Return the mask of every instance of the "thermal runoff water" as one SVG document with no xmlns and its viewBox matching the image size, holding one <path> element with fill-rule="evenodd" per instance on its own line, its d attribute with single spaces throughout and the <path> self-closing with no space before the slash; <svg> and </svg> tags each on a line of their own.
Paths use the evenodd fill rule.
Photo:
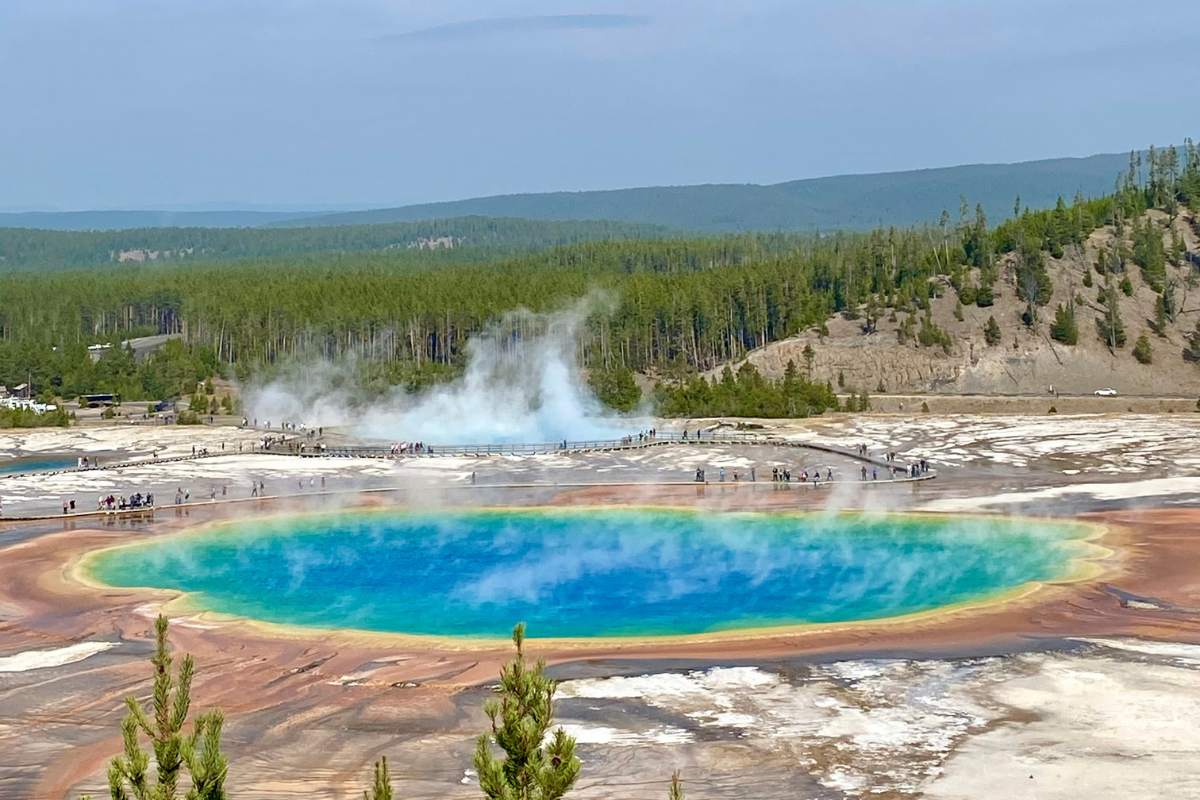
<svg viewBox="0 0 1200 800">
<path fill-rule="evenodd" d="M 884 618 L 985 598 L 1029 582 L 1062 578 L 1084 549 L 1085 528 L 1065 523 L 891 515 L 876 516 L 698 512 L 668 509 L 507 509 L 423 512 L 375 511 L 244 520 L 98 553 L 89 565 L 95 577 L 109 584 L 182 590 L 200 608 L 272 622 L 318 627 L 465 637 L 500 637 L 522 620 L 537 638 L 674 635 L 771 626 Z"/>
</svg>

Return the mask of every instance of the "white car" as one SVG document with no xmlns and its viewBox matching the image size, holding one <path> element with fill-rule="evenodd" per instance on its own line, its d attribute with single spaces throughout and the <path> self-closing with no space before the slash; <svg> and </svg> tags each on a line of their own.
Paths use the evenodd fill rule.
<svg viewBox="0 0 1200 800">
<path fill-rule="evenodd" d="M 1116 390 L 1109 388 L 1104 388 L 1097 390 L 1093 393 L 1098 396 L 1111 397 L 1117 396 Z"/>
</svg>

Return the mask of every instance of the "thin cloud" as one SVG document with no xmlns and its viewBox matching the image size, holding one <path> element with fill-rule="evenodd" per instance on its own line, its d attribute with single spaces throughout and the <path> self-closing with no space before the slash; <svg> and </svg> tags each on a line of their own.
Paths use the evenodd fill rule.
<svg viewBox="0 0 1200 800">
<path fill-rule="evenodd" d="M 485 18 L 444 24 L 390 36 L 382 37 L 382 41 L 400 42 L 405 41 L 454 41 L 517 33 L 543 32 L 548 31 L 614 29 L 638 27 L 648 25 L 652 19 L 645 16 L 617 14 L 571 14 L 567 15 L 542 15 L 538 16 Z"/>
</svg>

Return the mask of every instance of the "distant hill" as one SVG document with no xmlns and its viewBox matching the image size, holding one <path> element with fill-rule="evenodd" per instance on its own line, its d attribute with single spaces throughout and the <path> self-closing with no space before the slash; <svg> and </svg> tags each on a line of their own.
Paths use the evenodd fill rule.
<svg viewBox="0 0 1200 800">
<path fill-rule="evenodd" d="M 991 221 L 1009 217 L 1018 194 L 1023 204 L 1034 208 L 1052 206 L 1060 195 L 1069 200 L 1078 191 L 1089 197 L 1111 192 L 1117 174 L 1128 169 L 1128 154 L 1108 154 L 1081 158 L 1067 158 L 1000 165 L 988 164 L 900 172 L 824 177 L 763 186 L 750 184 L 708 185 L 509 195 L 308 217 L 269 223 L 276 227 L 371 224 L 468 215 L 479 215 L 551 220 L 600 219 L 656 224 L 678 229 L 705 231 L 866 229 L 888 225 L 905 226 L 936 221 L 945 209 L 956 217 L 962 195 L 972 204 L 981 203 Z"/>
<path fill-rule="evenodd" d="M 395 267 L 401 262 L 417 267 L 430 264 L 494 260 L 567 244 L 615 239 L 666 238 L 679 234 L 661 226 L 598 220 L 553 221 L 489 218 L 476 216 L 399 223 L 296 228 L 187 228 L 161 227 L 108 231 L 62 231 L 14 228 L 0 230 L 0 271 L 65 269 L 122 263 L 153 265 L 222 260 L 327 254 L 378 254 Z"/>
<path fill-rule="evenodd" d="M 720 184 L 506 195 L 380 209 L 332 213 L 293 211 L 224 210 L 181 212 L 155 211 L 101 211 L 0 213 L 0 228 L 30 228 L 67 231 L 167 228 L 292 228 L 390 224 L 468 217 L 517 218 L 542 221 L 601 220 L 650 225 L 697 232 L 860 230 L 881 226 L 906 226 L 937 221 L 944 209 L 956 217 L 961 196 L 966 196 L 972 208 L 980 202 L 992 222 L 1010 216 L 1018 194 L 1024 205 L 1035 208 L 1052 206 L 1060 195 L 1069 200 L 1078 192 L 1095 197 L 1112 190 L 1117 174 L 1128 170 L 1128 154 L 1105 154 L 1082 158 L 1067 158 L 1007 164 L 983 164 L 898 172 L 833 176 L 766 185 Z"/>
<path fill-rule="evenodd" d="M 115 210 L 109 211 L 36 212 L 0 212 L 0 228 L 29 228 L 66 231 L 111 230 L 174 227 L 228 228 L 257 227 L 268 223 L 313 216 L 315 212 L 250 211 L 243 210 L 182 212 L 149 210 Z"/>
</svg>

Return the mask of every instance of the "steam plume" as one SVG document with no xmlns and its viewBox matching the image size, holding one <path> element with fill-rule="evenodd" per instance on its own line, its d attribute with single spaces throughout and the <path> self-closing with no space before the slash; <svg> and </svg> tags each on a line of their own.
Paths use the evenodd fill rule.
<svg viewBox="0 0 1200 800">
<path fill-rule="evenodd" d="M 249 391 L 247 407 L 257 420 L 287 421 L 315 426 L 350 425 L 363 436 L 391 441 L 421 441 L 433 444 L 537 442 L 617 438 L 638 427 L 637 422 L 606 411 L 583 380 L 574 356 L 579 329 L 598 300 L 591 296 L 567 311 L 542 315 L 522 310 L 510 313 L 467 344 L 468 363 L 462 377 L 414 396 L 398 388 L 379 401 L 364 406 L 355 396 L 349 366 L 338 367 L 327 363 L 305 369 L 303 375 Z"/>
</svg>

